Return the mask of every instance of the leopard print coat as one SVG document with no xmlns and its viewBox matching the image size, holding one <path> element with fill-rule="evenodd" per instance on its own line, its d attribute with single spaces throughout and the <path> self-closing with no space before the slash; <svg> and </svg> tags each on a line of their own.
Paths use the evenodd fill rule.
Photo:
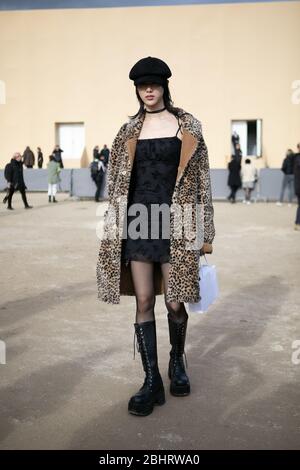
<svg viewBox="0 0 300 470">
<path fill-rule="evenodd" d="M 202 133 L 201 122 L 192 115 L 181 108 L 177 108 L 182 127 L 182 141 L 180 159 L 176 181 L 173 193 L 170 215 L 170 265 L 168 287 L 165 293 L 162 275 L 159 264 L 154 263 L 154 273 L 155 295 L 166 293 L 166 301 L 183 302 L 196 302 L 200 301 L 199 282 L 199 259 L 201 246 L 212 243 L 215 233 L 213 218 L 214 212 L 212 201 L 208 154 L 206 145 Z M 122 125 L 113 141 L 107 174 L 107 187 L 109 204 L 104 216 L 103 235 L 101 239 L 97 267 L 98 298 L 106 303 L 119 304 L 121 295 L 135 295 L 130 268 L 130 263 L 126 265 L 121 258 L 122 238 L 130 180 L 136 145 L 144 121 L 145 113 Z M 185 207 L 189 208 L 186 213 L 190 213 L 191 229 L 187 230 L 182 222 L 179 233 L 176 222 L 177 207 L 183 212 Z M 201 227 L 196 220 L 196 205 L 202 208 L 202 217 L 197 217 L 201 222 Z M 200 244 L 193 245 L 194 241 L 201 239 Z M 202 237 L 198 236 L 201 231 Z"/>
</svg>

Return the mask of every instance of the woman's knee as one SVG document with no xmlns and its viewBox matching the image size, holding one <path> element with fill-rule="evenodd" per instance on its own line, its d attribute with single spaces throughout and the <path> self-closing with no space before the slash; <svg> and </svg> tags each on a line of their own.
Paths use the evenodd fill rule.
<svg viewBox="0 0 300 470">
<path fill-rule="evenodd" d="M 148 296 L 150 295 L 141 295 L 136 298 L 137 310 L 138 313 L 148 313 L 148 312 L 153 310 L 155 305 L 155 297 L 154 295 Z"/>
<path fill-rule="evenodd" d="M 172 315 L 176 316 L 186 312 L 185 308 L 184 303 L 173 302 L 169 302 L 165 301 L 166 307 L 169 313 Z"/>
</svg>

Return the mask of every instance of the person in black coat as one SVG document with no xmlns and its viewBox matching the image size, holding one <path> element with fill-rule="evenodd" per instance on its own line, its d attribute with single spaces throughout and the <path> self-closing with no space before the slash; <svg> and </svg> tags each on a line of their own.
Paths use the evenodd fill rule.
<svg viewBox="0 0 300 470">
<path fill-rule="evenodd" d="M 59 145 L 56 145 L 52 153 L 52 154 L 54 157 L 55 161 L 56 161 L 60 164 L 60 168 L 64 168 L 62 157 L 61 155 L 63 151 L 60 147 Z"/>
<path fill-rule="evenodd" d="M 239 143 L 237 143 L 235 148 L 235 152 L 234 155 L 237 161 L 241 163 L 242 157 L 242 151 Z"/>
<path fill-rule="evenodd" d="M 96 188 L 95 199 L 96 202 L 100 202 L 100 196 L 102 188 L 103 177 L 106 170 L 106 168 L 103 161 L 99 160 L 96 156 L 93 161 L 90 165 L 91 175 L 91 177 L 96 185 L 97 189 Z M 102 159 L 105 157 L 99 157 Z"/>
<path fill-rule="evenodd" d="M 282 205 L 286 188 L 288 187 L 289 191 L 289 202 L 291 205 L 294 195 L 294 154 L 292 150 L 288 149 L 286 153 L 285 159 L 283 161 L 282 165 L 281 170 L 284 174 L 282 182 L 282 186 L 279 200 L 277 204 Z"/>
<path fill-rule="evenodd" d="M 233 152 L 234 153 L 235 153 L 237 144 L 241 143 L 240 142 L 240 138 L 236 131 L 234 131 L 232 135 Z"/>
<path fill-rule="evenodd" d="M 294 180 L 295 194 L 297 195 L 298 203 L 295 225 L 295 230 L 300 230 L 300 144 L 299 142 L 297 146 L 298 152 L 299 153 L 294 154 Z"/>
<path fill-rule="evenodd" d="M 99 150 L 99 146 L 97 145 L 96 145 L 93 150 L 93 159 L 99 160 L 100 154 Z"/>
<path fill-rule="evenodd" d="M 26 167 L 32 169 L 35 163 L 35 157 L 33 151 L 29 148 L 31 147 L 27 146 L 23 154 L 23 162 Z"/>
<path fill-rule="evenodd" d="M 239 158 L 238 158 L 234 155 L 232 155 L 231 160 L 228 165 L 229 174 L 228 177 L 228 185 L 231 189 L 231 192 L 227 199 L 234 203 L 236 202 L 236 194 L 237 190 L 241 187 L 241 178 L 240 174 L 241 168 L 241 162 Z"/>
<path fill-rule="evenodd" d="M 104 157 L 99 159 L 102 160 L 106 168 L 108 166 L 108 162 L 110 153 L 110 151 L 105 143 L 104 146 L 101 151 L 100 153 L 100 157 Z"/>
<path fill-rule="evenodd" d="M 7 209 L 13 210 L 12 204 L 12 197 L 15 191 L 18 190 L 21 192 L 23 202 L 26 210 L 32 208 L 27 202 L 26 193 L 26 187 L 23 176 L 23 166 L 22 157 L 20 153 L 16 152 L 13 156 L 10 163 L 5 167 L 5 178 L 7 179 L 9 190 L 6 199 L 8 203 Z"/>
<path fill-rule="evenodd" d="M 40 147 L 37 147 L 37 155 L 38 167 L 40 170 L 43 166 L 43 154 Z"/>
</svg>

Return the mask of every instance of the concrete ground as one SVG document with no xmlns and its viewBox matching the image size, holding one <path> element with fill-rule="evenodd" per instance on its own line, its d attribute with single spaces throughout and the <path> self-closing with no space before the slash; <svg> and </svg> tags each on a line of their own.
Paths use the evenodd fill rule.
<svg viewBox="0 0 300 470">
<path fill-rule="evenodd" d="M 107 203 L 96 204 L 92 201 L 73 201 L 63 194 L 58 195 L 59 204 L 48 204 L 45 194 L 29 194 L 29 200 L 35 207 L 26 212 L 17 193 L 14 212 L 7 211 L 1 203 L 0 213 L 1 285 L 0 339 L 6 343 L 6 364 L 0 364 L 0 449 L 11 449 L 285 449 L 300 448 L 300 344 L 294 342 L 300 339 L 300 233 L 293 230 L 296 205 L 279 207 L 272 203 L 259 203 L 250 205 L 215 202 L 216 235 L 213 254 L 207 259 L 217 266 L 221 296 L 206 314 L 190 314 L 186 350 L 192 392 L 189 397 L 175 398 L 169 394 L 167 372 L 169 346 L 167 324 L 163 296 L 157 296 L 156 311 L 160 367 L 166 388 L 166 404 L 145 418 L 128 415 L 127 400 L 142 385 L 143 377 L 139 353 L 133 361 L 133 325 L 135 313 L 134 297 L 123 297 L 120 305 L 108 305 L 97 300 L 95 271 L 98 247 L 96 230 Z"/>
</svg>

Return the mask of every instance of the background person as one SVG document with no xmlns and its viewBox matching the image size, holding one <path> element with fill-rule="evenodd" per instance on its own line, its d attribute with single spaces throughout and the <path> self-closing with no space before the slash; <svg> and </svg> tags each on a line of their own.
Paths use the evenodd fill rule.
<svg viewBox="0 0 300 470">
<path fill-rule="evenodd" d="M 277 205 L 281 206 L 284 199 L 284 194 L 287 187 L 288 189 L 288 195 L 289 205 L 291 205 L 295 192 L 294 183 L 294 153 L 291 149 L 287 149 L 286 156 L 282 164 L 281 171 L 284 173 L 282 182 L 282 186 L 279 200 L 277 203 Z"/>
<path fill-rule="evenodd" d="M 227 199 L 234 203 L 236 202 L 236 193 L 241 186 L 241 174 L 240 176 L 241 169 L 241 165 L 240 160 L 238 157 L 237 159 L 235 155 L 232 155 L 231 160 L 228 164 L 229 175 L 228 176 L 228 185 L 231 189 L 231 192 Z"/>
<path fill-rule="evenodd" d="M 33 151 L 29 148 L 31 147 L 27 146 L 23 154 L 23 157 L 22 157 L 24 165 L 28 168 L 33 168 L 33 167 L 35 163 L 35 157 Z"/>
<path fill-rule="evenodd" d="M 57 184 L 58 184 L 60 180 L 59 176 L 61 171 L 60 164 L 56 161 L 55 160 L 53 155 L 49 155 L 49 163 L 47 164 L 48 174 L 48 202 L 51 203 L 51 196 L 53 199 L 53 203 L 57 203 L 57 201 L 55 197 L 57 192 Z"/>
<path fill-rule="evenodd" d="M 96 145 L 93 150 L 93 160 L 98 159 L 99 161 L 100 154 L 99 150 L 99 146 L 97 145 Z"/>
<path fill-rule="evenodd" d="M 102 188 L 103 178 L 106 168 L 103 161 L 99 160 L 97 156 L 95 154 L 93 162 L 90 165 L 91 177 L 96 185 L 95 202 L 99 202 L 100 200 L 100 196 Z M 101 159 L 105 158 L 102 155 Z"/>
<path fill-rule="evenodd" d="M 43 166 L 43 154 L 40 147 L 37 147 L 37 159 L 38 167 L 40 170 Z"/>
<path fill-rule="evenodd" d="M 19 190 L 21 194 L 25 209 L 30 209 L 33 207 L 28 204 L 26 194 L 26 186 L 24 181 L 23 172 L 23 166 L 22 157 L 19 152 L 15 152 L 12 159 L 10 163 L 6 165 L 5 170 L 5 178 L 7 179 L 9 190 L 7 197 L 7 204 L 8 202 L 7 210 L 13 210 L 12 203 L 12 198 L 15 191 Z"/>
<path fill-rule="evenodd" d="M 254 188 L 258 178 L 257 170 L 254 165 L 248 157 L 245 161 L 245 163 L 242 167 L 241 173 L 242 179 L 242 184 L 245 194 L 245 199 L 243 202 L 250 204 L 251 202 L 251 194 Z"/>
<path fill-rule="evenodd" d="M 107 167 L 108 165 L 110 150 L 108 148 L 106 144 L 104 144 L 104 145 L 100 152 L 100 157 L 104 157 L 103 160 L 105 166 Z"/>
<path fill-rule="evenodd" d="M 64 168 L 62 157 L 62 153 L 63 151 L 60 147 L 59 145 L 55 145 L 54 149 L 52 153 L 56 162 L 58 162 L 60 166 L 60 168 Z"/>
</svg>

